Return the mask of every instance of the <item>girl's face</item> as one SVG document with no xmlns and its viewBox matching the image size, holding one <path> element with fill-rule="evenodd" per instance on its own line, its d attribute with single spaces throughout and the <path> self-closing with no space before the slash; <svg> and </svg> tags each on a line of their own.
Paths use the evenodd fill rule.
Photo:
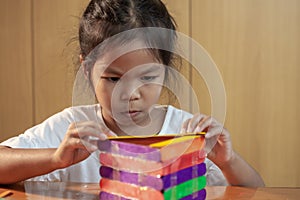
<svg viewBox="0 0 300 200">
<path fill-rule="evenodd" d="M 148 124 L 151 120 L 150 115 L 151 110 L 158 100 L 159 99 L 165 75 L 165 67 L 161 64 L 146 50 L 137 50 L 123 55 L 112 61 L 110 59 L 108 55 L 104 55 L 96 62 L 92 71 L 92 81 L 95 88 L 95 93 L 98 101 L 101 106 L 103 118 L 107 125 L 112 129 L 119 125 L 126 126 L 131 126 L 135 124 L 143 126 Z"/>
</svg>

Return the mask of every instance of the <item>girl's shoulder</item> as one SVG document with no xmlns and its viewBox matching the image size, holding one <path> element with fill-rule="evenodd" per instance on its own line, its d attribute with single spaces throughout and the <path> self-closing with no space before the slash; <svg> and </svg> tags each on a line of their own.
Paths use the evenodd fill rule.
<svg viewBox="0 0 300 200">
<path fill-rule="evenodd" d="M 62 117 L 66 117 L 70 119 L 75 122 L 82 121 L 86 121 L 97 120 L 100 109 L 100 105 L 98 104 L 94 104 L 92 105 L 87 105 L 73 106 L 65 109 L 61 112 L 57 114 L 61 115 Z"/>
<path fill-rule="evenodd" d="M 171 105 L 162 105 L 166 110 L 166 119 L 169 118 L 174 119 L 185 120 L 192 117 L 193 115 L 190 113 L 186 111 L 175 107 Z"/>
<path fill-rule="evenodd" d="M 99 109 L 99 104 L 94 105 L 80 106 L 75 106 L 67 108 L 51 116 L 42 122 L 28 129 L 23 133 L 15 137 L 9 139 L 0 144 L 3 145 L 8 146 L 16 148 L 50 148 L 57 147 L 65 136 L 65 133 L 71 123 L 82 121 L 92 120 L 97 117 L 97 112 Z"/>
<path fill-rule="evenodd" d="M 164 121 L 160 134 L 169 134 L 180 133 L 181 127 L 184 121 L 192 117 L 192 114 L 181 109 L 179 109 L 171 105 L 158 105 L 160 106 L 165 109 L 166 109 L 166 113 Z"/>
</svg>

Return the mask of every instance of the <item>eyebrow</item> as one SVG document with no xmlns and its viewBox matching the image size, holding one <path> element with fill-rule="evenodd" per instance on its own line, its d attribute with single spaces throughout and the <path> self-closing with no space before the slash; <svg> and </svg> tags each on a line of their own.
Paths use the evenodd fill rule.
<svg viewBox="0 0 300 200">
<path fill-rule="evenodd" d="M 118 75 L 122 75 L 122 72 L 120 70 L 108 67 L 103 71 L 106 73 L 114 74 Z"/>
<path fill-rule="evenodd" d="M 161 67 L 152 67 L 150 68 L 145 70 L 141 72 L 141 74 L 145 74 L 158 71 L 162 69 Z"/>
<path fill-rule="evenodd" d="M 109 67 L 104 70 L 105 73 L 109 73 L 118 75 L 122 75 L 123 74 L 122 71 L 118 70 L 118 67 L 111 68 Z M 143 70 L 141 70 L 140 74 L 145 74 L 158 71 L 163 68 L 160 67 L 153 67 Z M 161 65 L 153 64 L 155 65 L 151 65 L 154 66 L 159 66 Z"/>
</svg>

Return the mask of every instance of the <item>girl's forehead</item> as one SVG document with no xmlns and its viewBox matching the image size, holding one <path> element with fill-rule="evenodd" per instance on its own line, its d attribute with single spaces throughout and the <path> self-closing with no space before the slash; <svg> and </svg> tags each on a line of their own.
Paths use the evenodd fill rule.
<svg viewBox="0 0 300 200">
<path fill-rule="evenodd" d="M 144 49 L 140 50 L 136 50 L 122 55 L 114 59 L 108 53 L 97 60 L 94 67 L 99 70 L 107 72 L 111 72 L 112 71 L 122 73 L 126 72 L 134 68 L 138 70 L 146 70 L 148 71 L 152 69 L 152 70 L 156 70 L 162 67 L 162 65 L 149 50 L 145 50 Z"/>
</svg>

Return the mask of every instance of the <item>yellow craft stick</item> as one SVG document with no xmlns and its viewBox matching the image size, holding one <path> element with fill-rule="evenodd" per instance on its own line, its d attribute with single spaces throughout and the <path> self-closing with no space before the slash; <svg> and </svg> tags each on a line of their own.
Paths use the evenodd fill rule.
<svg viewBox="0 0 300 200">
<path fill-rule="evenodd" d="M 176 137 L 189 136 L 193 136 L 202 135 L 202 136 L 206 134 L 205 132 L 200 132 L 196 133 L 192 133 L 176 134 L 172 134 L 156 135 L 152 135 L 148 136 L 150 135 L 143 136 L 145 135 L 130 136 L 132 135 L 125 136 L 109 137 L 107 138 L 110 139 L 126 139 L 139 138 L 143 138 L 147 139 L 148 138 L 152 138 L 167 137 L 167 136 L 171 137 L 175 137 L 178 138 Z"/>
<path fill-rule="evenodd" d="M 0 194 L 0 198 L 3 198 L 12 194 L 13 194 L 13 192 L 9 190 L 7 190 L 1 193 Z"/>
<path fill-rule="evenodd" d="M 155 143 L 148 145 L 151 147 L 158 148 L 166 146 L 172 144 L 174 144 L 189 140 L 197 138 L 198 137 L 202 137 L 199 135 L 185 135 L 181 137 L 178 137 L 171 139 Z"/>
</svg>

